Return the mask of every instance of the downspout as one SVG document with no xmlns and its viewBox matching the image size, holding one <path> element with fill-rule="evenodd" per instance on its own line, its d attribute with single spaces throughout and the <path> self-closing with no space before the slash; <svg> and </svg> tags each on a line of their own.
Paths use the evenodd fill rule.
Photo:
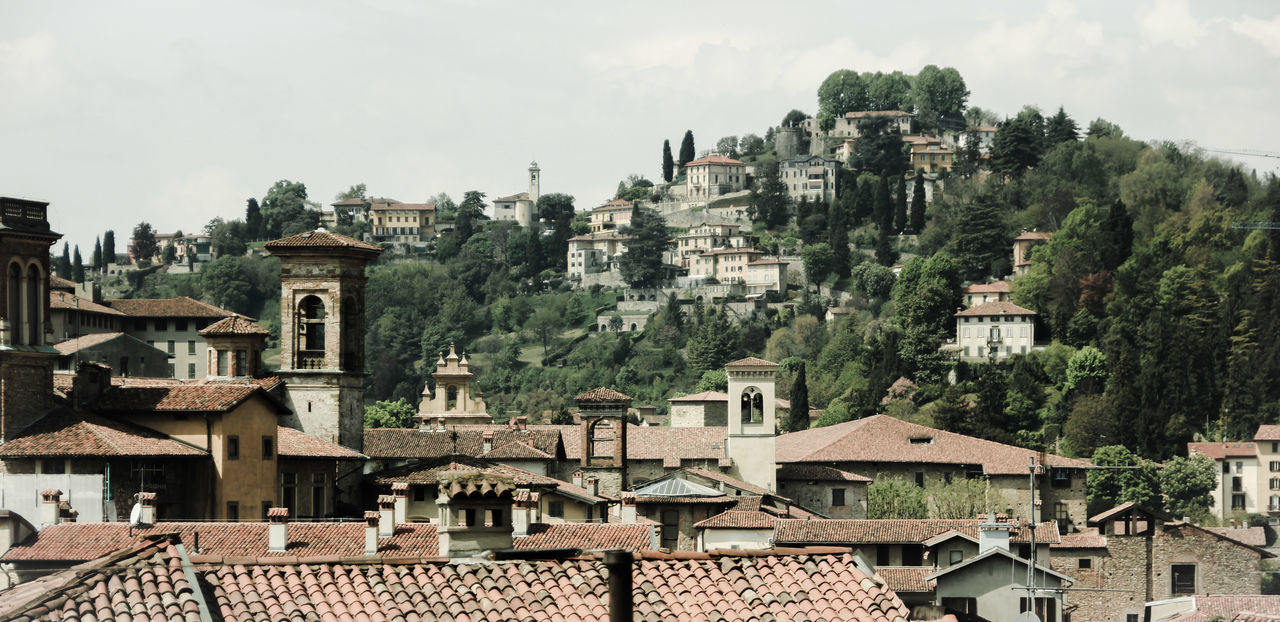
<svg viewBox="0 0 1280 622">
<path fill-rule="evenodd" d="M 210 487 L 208 496 L 209 504 L 204 515 L 212 519 L 216 518 L 216 513 L 218 508 L 217 491 L 217 458 L 213 455 L 212 444 L 212 423 L 207 413 L 204 417 L 206 424 L 206 450 L 209 454 L 211 459 L 209 466 L 209 485 Z"/>
</svg>

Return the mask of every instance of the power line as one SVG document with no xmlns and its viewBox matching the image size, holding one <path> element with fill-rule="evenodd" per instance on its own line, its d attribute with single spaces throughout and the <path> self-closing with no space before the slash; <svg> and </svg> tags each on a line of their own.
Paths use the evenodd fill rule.
<svg viewBox="0 0 1280 622">
<path fill-rule="evenodd" d="M 1280 153 L 1268 151 L 1248 149 L 1216 149 L 1204 147 L 1200 147 L 1201 150 L 1208 152 L 1260 157 L 1275 158 L 1280 159 Z"/>
</svg>

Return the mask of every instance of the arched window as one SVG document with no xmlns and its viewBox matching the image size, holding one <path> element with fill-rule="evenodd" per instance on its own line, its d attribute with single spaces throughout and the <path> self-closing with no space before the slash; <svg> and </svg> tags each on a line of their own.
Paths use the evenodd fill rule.
<svg viewBox="0 0 1280 622">
<path fill-rule="evenodd" d="M 298 367 L 304 369 L 314 369 L 324 367 L 325 342 L 325 318 L 326 314 L 324 304 L 319 297 L 311 295 L 303 298 L 300 302 L 297 309 L 298 363 Z"/>
<path fill-rule="evenodd" d="M 9 267 L 7 287 L 7 317 L 10 324 L 8 337 L 11 343 L 15 345 L 21 343 L 21 321 L 22 309 L 21 268 L 14 262 Z"/>
<path fill-rule="evenodd" d="M 28 269 L 26 288 L 26 294 L 27 312 L 24 319 L 27 329 L 27 344 L 34 346 L 40 345 L 42 322 L 41 314 L 42 306 L 42 281 L 40 268 L 33 264 Z"/>
<path fill-rule="evenodd" d="M 753 387 L 748 387 L 741 395 L 741 419 L 742 423 L 759 423 L 763 421 L 763 396 L 757 388 Z"/>
<path fill-rule="evenodd" d="M 458 389 L 456 386 L 449 386 L 446 390 L 446 410 L 454 410 L 457 405 Z"/>
</svg>

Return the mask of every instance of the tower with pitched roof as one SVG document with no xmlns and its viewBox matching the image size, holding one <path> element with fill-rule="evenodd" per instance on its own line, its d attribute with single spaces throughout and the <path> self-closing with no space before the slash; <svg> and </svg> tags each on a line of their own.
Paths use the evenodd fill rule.
<svg viewBox="0 0 1280 622">
<path fill-rule="evenodd" d="M 729 363 L 725 367 L 728 380 L 728 435 L 726 451 L 733 464 L 730 474 L 750 483 L 776 491 L 776 470 L 775 447 L 777 425 L 775 391 L 777 364 L 763 359 L 750 357 Z"/>
<path fill-rule="evenodd" d="M 47 203 L 0 196 L 0 254 L 5 276 L 0 282 L 0 296 L 4 303 L 0 308 L 0 442 L 10 439 L 53 407 L 53 369 L 58 353 L 51 345 L 53 335 L 49 311 L 50 248 L 62 235 L 51 231 L 47 216 Z"/>
</svg>

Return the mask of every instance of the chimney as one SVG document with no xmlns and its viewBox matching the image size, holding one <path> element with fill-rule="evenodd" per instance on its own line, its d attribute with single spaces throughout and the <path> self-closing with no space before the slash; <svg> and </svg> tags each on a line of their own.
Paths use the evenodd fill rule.
<svg viewBox="0 0 1280 622">
<path fill-rule="evenodd" d="M 77 522 L 78 516 L 78 511 L 73 509 L 68 509 L 66 512 L 66 516 L 62 518 L 62 522 L 69 523 L 73 523 Z"/>
<path fill-rule="evenodd" d="M 625 523 L 637 523 L 637 511 L 634 493 L 624 493 L 621 497 L 620 516 L 620 522 Z"/>
<path fill-rule="evenodd" d="M 516 417 L 517 429 L 521 431 L 526 431 L 527 429 L 528 417 L 523 415 Z"/>
<path fill-rule="evenodd" d="M 988 521 L 979 524 L 979 553 L 980 555 L 994 549 L 1000 549 L 1005 551 L 1009 551 L 1010 527 L 1009 523 Z"/>
<path fill-rule="evenodd" d="M 378 538 L 385 538 L 394 535 L 395 526 L 394 519 L 394 509 L 395 503 L 393 495 L 380 495 L 377 500 L 379 508 L 378 533 Z"/>
<path fill-rule="evenodd" d="M 136 496 L 141 507 L 140 520 L 140 524 L 145 525 L 154 525 L 156 522 L 156 493 L 152 492 L 141 492 Z"/>
<path fill-rule="evenodd" d="M 529 491 L 526 497 L 515 501 L 512 517 L 513 537 L 523 537 L 528 535 L 529 531 L 529 527 L 533 522 L 534 514 L 540 498 L 540 493 Z"/>
<path fill-rule="evenodd" d="M 633 556 L 630 550 L 609 550 L 604 553 L 604 564 L 608 572 L 609 590 L 609 622 L 624 622 L 633 620 Z"/>
<path fill-rule="evenodd" d="M 364 516 L 366 525 L 365 536 L 365 555 L 376 555 L 378 547 L 378 536 L 380 517 L 379 511 L 365 511 Z"/>
<path fill-rule="evenodd" d="M 483 431 L 482 440 L 482 453 L 487 453 L 493 449 L 494 432 L 491 430 Z"/>
<path fill-rule="evenodd" d="M 444 417 L 440 416 L 435 418 L 436 426 L 436 431 L 441 432 L 446 431 L 445 425 L 445 421 Z"/>
<path fill-rule="evenodd" d="M 407 522 L 407 498 L 409 487 L 408 483 L 404 482 L 396 482 L 391 485 L 391 489 L 394 499 L 393 516 L 394 524 L 397 525 Z"/>
<path fill-rule="evenodd" d="M 591 476 L 584 479 L 585 488 L 590 491 L 592 495 L 599 496 L 599 477 Z"/>
<path fill-rule="evenodd" d="M 288 539 L 287 534 L 288 508 L 280 507 L 273 507 L 268 509 L 267 515 L 268 523 L 268 552 L 275 553 L 281 553 L 286 551 Z"/>
<path fill-rule="evenodd" d="M 579 469 L 572 472 L 571 476 L 571 480 L 572 484 L 578 487 L 583 487 L 583 480 L 584 472 Z"/>
<path fill-rule="evenodd" d="M 56 489 L 46 489 L 41 491 L 41 498 L 40 519 L 41 527 L 54 525 L 58 524 L 60 515 L 60 500 L 62 492 Z"/>
</svg>

